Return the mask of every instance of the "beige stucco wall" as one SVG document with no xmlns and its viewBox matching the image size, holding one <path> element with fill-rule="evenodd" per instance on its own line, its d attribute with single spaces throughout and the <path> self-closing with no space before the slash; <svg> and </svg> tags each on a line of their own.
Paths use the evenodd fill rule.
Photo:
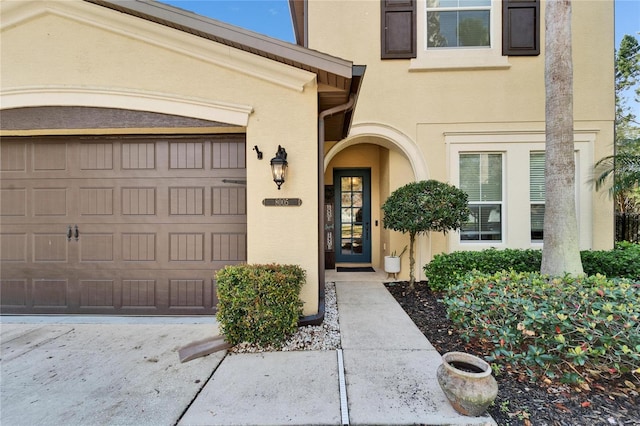
<svg viewBox="0 0 640 426">
<path fill-rule="evenodd" d="M 394 141 L 400 147 L 414 144 L 426 163 L 421 173 L 407 174 L 407 160 L 416 172 L 413 158 L 401 149 L 391 151 L 388 161 L 388 190 L 418 178 L 431 178 L 452 183 L 456 181 L 452 145 L 447 140 L 447 135 L 458 134 L 476 135 L 477 149 L 484 149 L 489 145 L 479 145 L 487 136 L 500 135 L 503 145 L 492 148 L 503 152 L 523 134 L 529 135 L 529 148 L 538 149 L 535 143 L 544 132 L 544 22 L 541 31 L 542 54 L 535 57 L 503 57 L 499 54 L 487 61 L 485 66 L 469 64 L 470 68 L 456 67 L 441 69 L 428 68 L 441 62 L 424 60 L 380 60 L 380 3 L 374 0 L 326 1 L 310 0 L 308 5 L 309 15 L 309 47 L 367 66 L 354 118 L 353 130 L 364 124 L 391 129 L 409 139 Z M 614 108 L 613 65 L 613 0 L 596 0 L 573 2 L 574 116 L 576 133 L 585 141 L 580 157 L 580 201 L 585 203 L 578 208 L 583 218 L 581 248 L 606 249 L 613 245 L 613 209 L 610 199 L 595 191 L 588 181 L 589 168 L 597 159 L 612 153 Z M 479 245 L 462 247 L 453 243 L 452 236 L 432 235 L 430 239 L 424 236 L 418 244 L 418 265 L 424 265 L 435 253 L 461 249 L 478 249 Z M 529 210 L 510 215 L 507 245 L 515 247 L 534 246 L 517 236 L 516 229 L 528 229 Z M 518 175 L 516 166 L 507 160 L 511 188 L 528 189 L 527 176 Z M 418 20 L 422 15 L 424 2 L 418 0 Z M 494 12 L 501 13 L 500 1 L 495 1 Z M 458 50 L 444 54 L 456 56 L 466 52 Z M 388 146 L 387 132 L 379 138 Z M 383 203 L 387 192 L 381 190 L 380 199 Z M 513 142 L 504 139 L 503 135 L 513 135 Z M 466 57 L 462 56 L 455 59 L 463 63 Z M 333 148 L 334 159 L 340 158 Z M 544 21 L 544 1 L 541 15 Z"/>
<path fill-rule="evenodd" d="M 1 66 L 3 107 L 51 105 L 88 105 L 159 112 L 233 123 L 241 131 L 246 128 L 247 146 L 247 181 L 248 263 L 299 264 L 307 273 L 307 282 L 302 291 L 305 315 L 315 314 L 318 308 L 317 163 L 317 91 L 314 74 L 303 71 L 200 38 L 85 2 L 10 2 L 2 1 L 2 39 Z M 289 164 L 288 178 L 279 192 L 272 180 L 269 162 L 279 144 L 287 149 Z M 263 198 L 302 198 L 300 207 L 266 207 L 262 205 Z M 265 155 L 259 162 L 253 149 L 256 144 Z M 134 133 L 145 129 L 128 129 Z"/>
</svg>

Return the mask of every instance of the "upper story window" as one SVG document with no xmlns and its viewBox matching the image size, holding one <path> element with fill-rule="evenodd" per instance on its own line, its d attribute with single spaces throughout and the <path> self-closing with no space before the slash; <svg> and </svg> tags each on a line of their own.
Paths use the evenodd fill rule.
<svg viewBox="0 0 640 426">
<path fill-rule="evenodd" d="M 409 69 L 414 71 L 429 70 L 499 68 L 506 68 L 510 66 L 507 56 L 535 56 L 540 54 L 540 0 L 381 0 L 381 59 L 410 59 Z"/>
<path fill-rule="evenodd" d="M 478 69 L 487 68 L 502 69 L 510 67 L 508 57 L 502 54 L 501 19 L 500 0 L 419 0 L 417 4 L 418 16 L 417 30 L 419 35 L 416 57 L 411 60 L 409 69 L 413 71 L 445 70 L 450 69 Z"/>
<path fill-rule="evenodd" d="M 492 0 L 426 0 L 426 49 L 464 47 L 491 47 L 491 16 Z"/>
</svg>

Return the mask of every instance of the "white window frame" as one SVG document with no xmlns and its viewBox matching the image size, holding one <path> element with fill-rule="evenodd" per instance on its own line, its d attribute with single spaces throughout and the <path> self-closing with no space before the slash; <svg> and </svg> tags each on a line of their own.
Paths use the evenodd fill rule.
<svg viewBox="0 0 640 426">
<path fill-rule="evenodd" d="M 460 244 L 501 244 L 504 238 L 504 218 L 506 217 L 505 204 L 505 152 L 499 151 L 462 151 L 458 153 L 458 166 L 460 163 L 460 157 L 463 155 L 471 155 L 496 154 L 501 156 L 501 188 L 500 201 L 488 201 L 476 200 L 467 202 L 470 205 L 484 206 L 489 205 L 500 205 L 500 240 L 484 240 L 480 239 L 474 240 L 468 240 L 460 238 Z M 479 238 L 483 230 L 479 229 Z M 458 181 L 458 187 L 460 184 L 459 179 Z M 460 230 L 460 235 L 463 233 Z M 458 175 L 460 170 L 458 169 Z"/>
<path fill-rule="evenodd" d="M 529 173 L 529 152 L 534 151 L 545 151 L 545 135 L 542 131 L 488 131 L 466 132 L 444 132 L 444 140 L 446 146 L 449 182 L 459 188 L 459 154 L 484 152 L 491 153 L 503 152 L 503 188 L 502 241 L 460 241 L 460 232 L 450 232 L 448 238 L 450 252 L 464 250 L 481 250 L 489 248 L 542 248 L 542 241 L 531 241 Z M 593 245 L 593 197 L 592 170 L 596 132 L 587 130 L 574 132 L 574 141 L 576 156 L 576 201 L 579 232 L 579 242 L 581 250 L 591 249 Z"/>
<path fill-rule="evenodd" d="M 429 50 L 436 49 L 486 49 L 491 48 L 491 43 L 493 40 L 491 39 L 493 22 L 492 23 L 491 17 L 493 13 L 492 6 L 490 0 L 488 6 L 478 6 L 472 7 L 468 6 L 466 7 L 462 6 L 454 7 L 443 7 L 439 6 L 433 7 L 429 7 L 428 0 L 427 0 L 424 18 L 427 22 L 429 12 L 454 12 L 477 11 L 489 11 L 489 46 L 457 46 L 435 47 L 428 47 L 428 27 L 424 35 L 426 40 L 425 45 L 425 49 Z M 436 0 L 441 1 L 443 0 Z"/>
<path fill-rule="evenodd" d="M 490 10 L 490 47 L 427 48 L 427 9 L 426 0 L 417 0 L 417 57 L 410 60 L 409 71 L 433 71 L 457 69 L 505 69 L 511 67 L 507 56 L 502 56 L 502 0 L 492 0 Z"/>
<path fill-rule="evenodd" d="M 530 217 L 533 210 L 532 208 L 534 205 L 539 206 L 546 206 L 546 200 L 541 201 L 537 200 L 535 201 L 531 199 L 531 177 L 532 173 L 531 166 L 531 158 L 532 154 L 542 154 L 544 163 L 544 151 L 533 150 L 529 152 L 530 163 L 529 161 L 529 179 L 530 183 L 529 202 L 529 211 Z M 535 239 L 531 238 L 531 243 L 534 244 L 538 243 L 542 243 L 542 239 Z M 530 234 L 533 230 L 533 226 L 530 222 Z M 542 176 L 543 181 L 542 184 L 544 187 L 544 176 Z"/>
</svg>

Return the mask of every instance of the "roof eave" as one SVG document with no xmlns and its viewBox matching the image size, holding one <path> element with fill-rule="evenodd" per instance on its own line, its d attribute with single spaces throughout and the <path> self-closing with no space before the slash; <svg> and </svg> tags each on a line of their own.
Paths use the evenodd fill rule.
<svg viewBox="0 0 640 426">
<path fill-rule="evenodd" d="M 345 78 L 351 79 L 352 62 L 257 33 L 231 25 L 153 0 L 83 0 L 85 1 L 125 13 L 209 39 L 286 63 L 314 72 L 314 70 L 323 71 Z"/>
<path fill-rule="evenodd" d="M 307 15 L 306 17 L 307 0 L 289 0 L 289 5 L 296 43 L 301 46 L 307 47 L 308 45 L 306 37 L 307 31 Z"/>
</svg>

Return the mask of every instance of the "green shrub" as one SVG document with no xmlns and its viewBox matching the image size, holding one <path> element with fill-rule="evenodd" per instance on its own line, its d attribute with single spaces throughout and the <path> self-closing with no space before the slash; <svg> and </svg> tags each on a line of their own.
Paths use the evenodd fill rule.
<svg viewBox="0 0 640 426">
<path fill-rule="evenodd" d="M 634 280 L 640 281 L 640 244 L 636 244 L 628 242 L 619 242 L 613 250 L 605 251 L 582 251 L 581 256 L 584 270 L 587 275 L 594 275 L 597 273 L 611 277 L 628 278 Z"/>
<path fill-rule="evenodd" d="M 238 265 L 226 267 L 218 272 L 217 277 L 218 297 L 219 301 L 217 317 L 227 341 L 234 345 L 243 342 L 256 343 L 261 345 L 278 344 L 284 341 L 291 334 L 296 331 L 299 318 L 302 313 L 302 303 L 299 296 L 306 274 L 299 266 L 291 265 Z"/>
<path fill-rule="evenodd" d="M 497 250 L 493 248 L 481 251 L 461 251 L 448 254 L 437 254 L 424 268 L 425 275 L 428 277 L 429 287 L 434 290 L 444 290 L 454 285 L 468 273 L 474 270 L 485 273 L 493 273 L 504 270 L 513 270 L 517 272 L 532 272 L 540 270 L 542 254 L 540 250 L 526 249 L 528 250 L 513 249 Z"/>
<path fill-rule="evenodd" d="M 523 366 L 532 375 L 543 374 L 569 382 L 579 381 L 588 375 L 616 375 L 627 372 L 640 373 L 640 285 L 624 280 L 611 280 L 601 275 L 578 278 L 549 278 L 536 273 L 501 272 L 493 275 L 477 273 L 469 274 L 459 283 L 449 288 L 444 299 L 449 317 L 466 340 L 476 339 L 491 348 L 488 361 Z"/>
<path fill-rule="evenodd" d="M 540 270 L 542 255 L 541 250 L 525 249 L 508 249 L 502 250 L 488 249 L 481 251 L 463 251 L 446 254 L 435 255 L 431 262 L 424 266 L 424 272 L 428 279 L 430 288 L 434 290 L 443 290 L 455 284 L 469 272 L 475 271 L 492 274 L 500 271 L 535 272 Z M 617 243 L 616 249 L 604 251 L 582 251 L 581 256 L 584 270 L 587 275 L 593 275 L 600 274 L 608 277 L 627 278 L 638 281 L 640 277 L 640 244 L 626 243 Z"/>
</svg>

